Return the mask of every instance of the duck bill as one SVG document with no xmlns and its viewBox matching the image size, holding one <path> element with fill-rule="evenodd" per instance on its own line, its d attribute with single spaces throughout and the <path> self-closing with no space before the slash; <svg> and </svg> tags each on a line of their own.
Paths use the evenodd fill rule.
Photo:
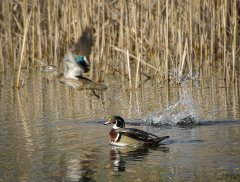
<svg viewBox="0 0 240 182">
<path fill-rule="evenodd" d="M 112 123 L 108 120 L 108 121 L 105 122 L 104 125 L 108 125 Z"/>
</svg>

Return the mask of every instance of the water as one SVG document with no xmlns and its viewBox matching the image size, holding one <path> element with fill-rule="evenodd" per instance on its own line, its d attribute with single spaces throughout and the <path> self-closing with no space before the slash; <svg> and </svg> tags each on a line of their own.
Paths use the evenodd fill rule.
<svg viewBox="0 0 240 182">
<path fill-rule="evenodd" d="M 163 83 L 151 81 L 147 82 L 136 91 L 127 91 L 127 85 L 118 78 L 109 77 L 107 81 L 109 88 L 106 92 L 98 92 L 100 99 L 95 96 L 89 91 L 74 91 L 56 82 L 49 82 L 38 72 L 25 76 L 24 85 L 18 92 L 11 87 L 13 82 L 10 76 L 1 76 L 0 99 L 0 181 L 173 181 L 240 181 L 240 175 L 240 100 L 239 87 L 227 86 L 215 80 L 204 80 L 200 84 L 194 79 L 192 85 L 187 81 L 181 82 L 180 86 L 168 86 Z M 170 135 L 169 139 L 165 140 L 161 146 L 153 148 L 122 148 L 109 146 L 108 133 L 111 126 L 104 126 L 102 121 L 114 114 L 118 114 L 126 119 L 129 127 L 133 127 L 147 131 L 159 136 Z"/>
</svg>

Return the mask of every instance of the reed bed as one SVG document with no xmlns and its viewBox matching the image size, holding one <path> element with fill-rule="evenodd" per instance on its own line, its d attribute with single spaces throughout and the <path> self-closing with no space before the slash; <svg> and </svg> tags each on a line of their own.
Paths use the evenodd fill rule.
<svg viewBox="0 0 240 182">
<path fill-rule="evenodd" d="M 174 80 L 176 84 L 183 75 L 199 73 L 201 77 L 205 76 L 210 77 L 218 73 L 222 75 L 221 79 L 236 83 L 239 79 L 239 26 L 239 20 L 240 0 L 221 0 L 217 1 L 201 0 L 120 0 L 115 1 L 109 0 L 23 0 L 19 1 L 13 0 L 1 0 L 0 7 L 0 59 L 1 71 L 6 72 L 10 66 L 16 70 L 15 80 L 17 88 L 21 79 L 21 72 L 22 68 L 34 69 L 41 64 L 52 64 L 62 67 L 62 59 L 67 50 L 71 47 L 81 34 L 85 27 L 89 26 L 95 28 L 95 41 L 93 53 L 91 57 L 91 70 L 89 76 L 98 81 L 102 81 L 107 74 L 118 73 L 125 79 L 129 80 L 129 87 L 137 88 L 140 82 L 147 77 L 169 81 Z"/>
</svg>

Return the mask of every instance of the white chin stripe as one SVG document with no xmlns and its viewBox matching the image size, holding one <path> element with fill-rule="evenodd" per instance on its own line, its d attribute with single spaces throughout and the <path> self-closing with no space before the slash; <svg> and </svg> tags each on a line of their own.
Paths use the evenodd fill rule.
<svg viewBox="0 0 240 182">
<path fill-rule="evenodd" d="M 117 127 L 116 125 L 116 123 L 113 127 L 113 129 L 119 129 L 118 125 Z"/>
</svg>

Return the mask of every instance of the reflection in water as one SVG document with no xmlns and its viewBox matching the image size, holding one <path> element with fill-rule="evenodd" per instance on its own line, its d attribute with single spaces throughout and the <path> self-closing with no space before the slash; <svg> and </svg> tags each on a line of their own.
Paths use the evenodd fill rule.
<svg viewBox="0 0 240 182">
<path fill-rule="evenodd" d="M 126 170 L 126 166 L 127 162 L 132 161 L 143 161 L 148 154 L 149 154 L 149 150 L 155 150 L 153 149 L 163 152 L 168 152 L 169 150 L 169 148 L 165 146 L 162 145 L 157 147 L 152 148 L 142 147 L 123 147 L 111 146 L 111 150 L 109 152 L 109 157 L 110 163 L 109 168 L 114 172 L 123 172 Z"/>
<path fill-rule="evenodd" d="M 91 170 L 91 165 L 92 161 L 88 160 L 85 160 L 81 161 L 77 159 L 72 159 L 67 162 L 67 166 L 66 177 L 69 181 L 74 181 L 72 182 L 78 181 L 95 181 L 91 179 L 91 175 L 92 176 L 94 172 L 92 168 Z"/>
<path fill-rule="evenodd" d="M 218 87 L 218 83 L 215 79 L 208 82 L 204 81 L 201 87 L 187 85 L 184 90 L 180 87 L 173 87 L 161 82 L 149 81 L 145 83 L 135 91 L 126 91 L 127 85 L 119 81 L 119 77 L 109 79 L 107 83 L 109 87 L 106 91 L 98 93 L 100 100 L 86 91 L 76 91 L 56 82 L 49 83 L 37 72 L 26 77 L 23 87 L 16 91 L 12 88 L 13 82 L 12 77 L 7 75 L 0 79 L 1 84 L 0 89 L 0 181 L 123 181 L 203 181 L 220 179 L 224 181 L 239 181 L 240 177 L 239 142 L 240 132 L 240 98 L 239 87 Z M 116 114 L 127 118 L 127 124 L 137 124 L 136 128 L 144 130 L 160 136 L 165 135 L 170 135 L 170 139 L 164 147 L 150 148 L 135 148 L 131 149 L 123 148 L 110 148 L 108 140 L 109 129 L 99 123 L 108 117 Z M 137 120 L 132 118 L 142 119 L 150 113 L 154 121 L 169 121 L 173 123 L 174 117 L 178 123 L 182 118 L 189 123 L 200 116 L 203 120 L 213 121 L 209 124 L 193 127 L 160 126 L 156 127 L 144 125 L 143 120 Z M 192 118 L 184 119 L 185 115 Z M 90 120 L 97 122 L 86 122 Z M 106 170 L 106 166 L 111 170 Z"/>
<path fill-rule="evenodd" d="M 33 145 L 32 137 L 33 139 L 32 135 L 31 137 L 30 129 L 27 122 L 25 114 L 22 107 L 22 102 L 21 97 L 19 93 L 20 92 L 16 92 L 16 97 L 18 105 L 18 107 L 17 107 L 19 111 L 19 119 L 22 123 L 23 132 L 23 136 L 26 144 L 26 151 L 27 155 L 30 155 L 32 151 Z"/>
</svg>

